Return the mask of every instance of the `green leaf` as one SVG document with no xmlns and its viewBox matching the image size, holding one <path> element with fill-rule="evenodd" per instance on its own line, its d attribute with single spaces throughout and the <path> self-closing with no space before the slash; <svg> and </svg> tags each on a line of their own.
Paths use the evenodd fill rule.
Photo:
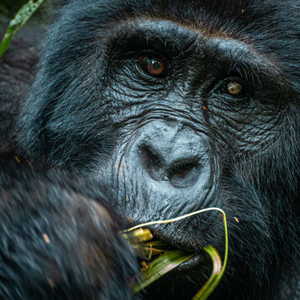
<svg viewBox="0 0 300 300">
<path fill-rule="evenodd" d="M 171 250 L 173 251 L 168 251 L 163 254 L 156 259 L 149 265 L 147 269 L 143 269 L 141 275 L 138 279 L 138 282 L 134 282 L 132 286 L 134 292 L 137 293 L 158 279 L 178 266 L 182 263 L 196 255 L 194 254 L 188 253 L 184 251 L 180 250 Z"/>
<path fill-rule="evenodd" d="M 213 265 L 213 270 L 211 275 L 209 279 L 201 289 L 193 298 L 192 300 L 206 300 L 218 285 L 223 275 L 222 270 L 222 262 L 221 258 L 216 250 L 210 245 L 206 247 L 204 247 L 204 249 L 209 255 L 212 261 Z"/>
<path fill-rule="evenodd" d="M 135 230 L 141 227 L 152 225 L 173 223 L 202 213 L 214 210 L 219 211 L 223 214 L 223 219 L 225 235 L 225 246 L 224 261 L 222 266 L 222 261 L 216 249 L 209 245 L 203 248 L 209 255 L 211 257 L 213 264 L 213 269 L 212 274 L 208 281 L 194 297 L 192 300 L 206 300 L 217 286 L 225 273 L 228 259 L 228 249 L 229 249 L 227 221 L 225 212 L 221 209 L 216 207 L 212 207 L 192 212 L 188 214 L 171 219 L 165 220 L 153 221 L 135 226 L 120 233 L 123 234 Z M 169 251 L 157 258 L 149 265 L 147 269 L 142 270 L 142 275 L 139 284 L 135 281 L 132 286 L 134 292 L 138 292 L 158 279 L 162 276 L 176 267 L 183 262 L 194 256 L 195 254 L 190 255 L 190 254 L 180 250 L 175 251 Z M 166 244 L 161 241 L 151 241 L 143 245 L 147 246 L 145 248 L 151 259 L 152 253 L 148 248 L 152 247 L 157 250 L 162 250 L 167 249 Z M 168 253 L 176 256 L 173 257 L 164 256 Z"/>
<path fill-rule="evenodd" d="M 152 247 L 158 249 L 165 250 L 165 251 L 169 249 L 171 246 L 162 241 L 155 241 L 151 242 L 151 241 L 147 243 L 146 242 L 145 246 L 150 247 Z"/>
<path fill-rule="evenodd" d="M 6 52 L 10 45 L 11 41 L 11 40 L 21 28 L 30 18 L 33 14 L 44 1 L 45 0 L 31 0 L 26 4 L 19 10 L 14 18 L 9 24 L 8 28 L 0 44 L 0 58 Z"/>
</svg>

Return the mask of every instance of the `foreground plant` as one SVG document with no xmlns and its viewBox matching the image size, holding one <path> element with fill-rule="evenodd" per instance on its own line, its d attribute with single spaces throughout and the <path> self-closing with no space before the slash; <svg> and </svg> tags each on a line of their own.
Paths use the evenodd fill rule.
<svg viewBox="0 0 300 300">
<path fill-rule="evenodd" d="M 166 224 L 179 221 L 207 211 L 216 210 L 222 212 L 225 232 L 225 251 L 223 265 L 221 258 L 216 250 L 213 246 L 209 245 L 203 248 L 211 258 L 213 266 L 213 270 L 209 279 L 197 294 L 193 298 L 192 300 L 206 300 L 218 285 L 224 274 L 226 268 L 228 257 L 228 232 L 225 212 L 219 208 L 209 208 L 190 213 L 173 219 L 149 222 L 138 225 L 122 232 L 123 236 L 134 246 L 132 247 L 139 249 L 142 253 L 150 259 L 154 256 L 159 256 L 148 265 L 144 262 L 141 274 L 132 286 L 134 292 L 137 293 L 151 284 L 169 272 L 177 267 L 182 263 L 190 259 L 196 255 L 195 253 L 191 253 L 181 250 L 169 250 L 169 245 L 161 241 L 157 241 L 149 242 L 152 238 L 151 232 L 147 229 L 143 229 L 142 227 L 159 224 Z M 132 232 L 133 237 L 129 237 L 128 232 Z"/>
<path fill-rule="evenodd" d="M 0 58 L 6 52 L 10 45 L 12 39 L 26 22 L 27 22 L 34 13 L 44 1 L 45 0 L 30 0 L 18 11 L 16 15 L 10 22 L 7 30 L 0 44 Z"/>
</svg>

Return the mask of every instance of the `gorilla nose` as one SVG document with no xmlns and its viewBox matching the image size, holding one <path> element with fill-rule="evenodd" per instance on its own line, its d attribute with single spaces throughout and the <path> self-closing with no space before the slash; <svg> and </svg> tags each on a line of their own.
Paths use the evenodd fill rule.
<svg viewBox="0 0 300 300">
<path fill-rule="evenodd" d="M 146 171 L 154 180 L 161 181 L 169 181 L 171 185 L 177 188 L 186 188 L 194 185 L 198 178 L 201 172 L 200 162 L 200 158 L 196 156 L 184 156 L 184 149 L 181 149 L 181 151 L 162 151 L 164 142 L 159 143 L 163 146 L 161 148 L 159 144 L 154 146 L 153 144 L 149 145 L 145 145 L 140 148 L 140 151 L 142 166 Z"/>
</svg>

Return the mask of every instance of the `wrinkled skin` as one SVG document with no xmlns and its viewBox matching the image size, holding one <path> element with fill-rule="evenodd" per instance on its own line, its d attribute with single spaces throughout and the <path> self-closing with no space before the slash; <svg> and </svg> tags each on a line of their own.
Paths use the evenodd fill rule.
<svg viewBox="0 0 300 300">
<path fill-rule="evenodd" d="M 39 69 L 29 95 L 22 105 L 17 120 L 16 140 L 25 158 L 45 169 L 64 169 L 67 178 L 73 173 L 92 181 L 93 188 L 105 189 L 106 196 L 95 194 L 87 195 L 126 220 L 132 220 L 126 226 L 156 220 L 173 218 L 206 207 L 220 207 L 226 212 L 228 220 L 230 252 L 228 269 L 221 284 L 210 299 L 300 299 L 299 275 L 299 230 L 300 226 L 299 187 L 299 96 L 300 10 L 298 1 L 147 1 L 75 1 L 68 6 L 50 29 L 46 39 Z M 179 248 L 200 253 L 197 258 L 167 275 L 141 296 L 147 299 L 190 299 L 202 286 L 210 271 L 210 261 L 201 248 L 210 243 L 224 255 L 224 233 L 221 213 L 209 212 L 180 222 L 151 228 L 155 236 Z M 139 64 L 139 57 L 147 55 L 157 57 L 164 62 L 165 69 L 162 76 L 153 76 L 143 70 Z M 131 249 L 125 249 L 119 253 L 129 265 L 133 261 Z M 230 93 L 227 85 L 233 82 L 238 84 L 243 90 L 237 94 Z M 86 291 L 84 299 L 105 299 L 99 293 L 98 298 Z M 120 284 L 120 289 L 128 296 L 129 284 Z M 83 186 L 74 192 L 87 196 Z M 100 228 L 99 239 L 106 239 L 109 233 L 101 234 Z M 19 177 L 8 176 L 15 182 L 23 181 Z M 120 241 L 116 238 L 112 243 L 117 249 Z M 113 259 L 104 254 L 103 263 Z M 130 277 L 134 271 L 130 271 L 123 276 Z M 43 183 L 47 186 L 47 179 L 42 176 Z M 59 289 L 53 299 L 60 297 Z M 4 193 L 11 187 L 3 186 Z"/>
</svg>

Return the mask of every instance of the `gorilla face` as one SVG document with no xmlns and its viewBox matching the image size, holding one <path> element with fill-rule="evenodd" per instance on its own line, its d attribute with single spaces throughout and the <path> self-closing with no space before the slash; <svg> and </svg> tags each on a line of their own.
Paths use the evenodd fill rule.
<svg viewBox="0 0 300 300">
<path fill-rule="evenodd" d="M 53 26 L 47 40 L 38 76 L 24 110 L 20 139 L 34 159 L 43 158 L 49 165 L 67 168 L 95 178 L 109 186 L 113 196 L 113 204 L 119 213 L 138 223 L 171 218 L 203 208 L 222 207 L 228 215 L 231 251 L 229 272 L 237 274 L 245 273 L 254 278 L 268 278 L 272 272 L 270 266 L 279 258 L 277 243 L 286 232 L 280 232 L 279 208 L 292 200 L 297 190 L 297 169 L 288 167 L 296 163 L 296 111 L 296 91 L 299 85 L 291 60 L 299 45 L 291 47 L 292 35 L 274 39 L 291 27 L 292 17 L 288 22 L 279 14 L 275 3 L 261 3 L 261 8 L 250 2 L 230 1 L 151 1 L 142 4 L 137 1 L 104 1 L 85 1 L 84 6 L 77 1 L 69 5 L 58 23 Z M 156 236 L 182 249 L 200 251 L 206 244 L 212 244 L 222 253 L 224 238 L 221 216 L 216 213 L 207 213 L 178 223 L 151 228 Z M 187 266 L 180 270 L 196 283 L 200 275 Z M 291 51 L 288 58 L 283 50 L 285 45 Z M 279 11 L 286 9 L 283 3 Z"/>
</svg>

